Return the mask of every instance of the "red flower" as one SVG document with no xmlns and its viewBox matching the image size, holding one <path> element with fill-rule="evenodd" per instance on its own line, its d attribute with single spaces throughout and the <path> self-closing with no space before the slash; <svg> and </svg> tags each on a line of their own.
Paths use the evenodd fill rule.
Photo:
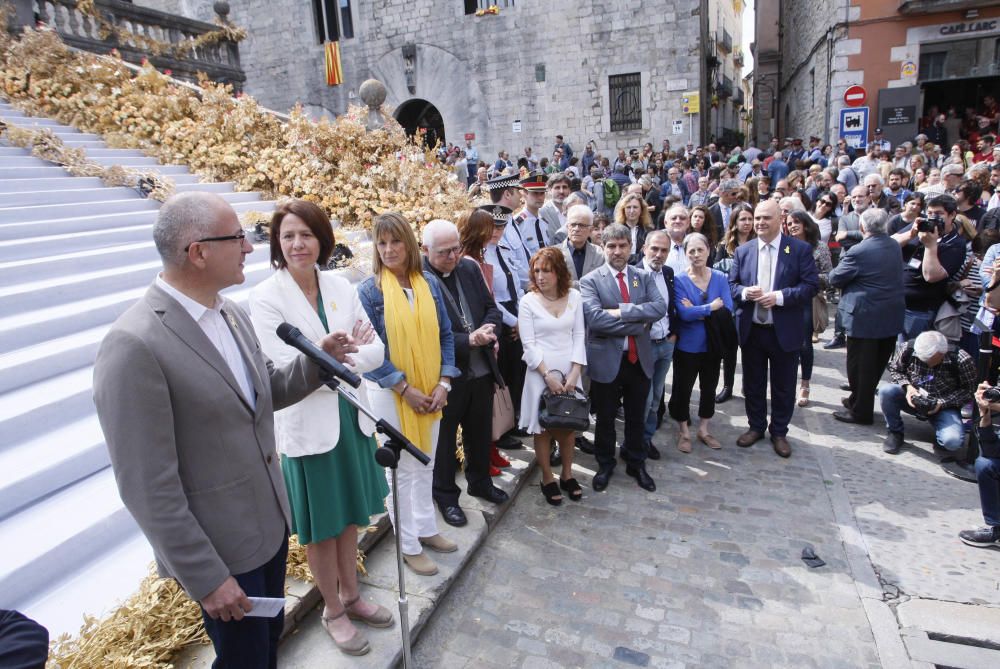
<svg viewBox="0 0 1000 669">
<path fill-rule="evenodd" d="M 140 62 L 141 65 L 144 66 L 148 64 L 148 59 L 145 57 L 143 57 Z"/>
<path fill-rule="evenodd" d="M 172 70 L 170 69 L 165 69 L 163 72 L 163 74 L 167 76 L 171 76 L 172 74 Z"/>
</svg>

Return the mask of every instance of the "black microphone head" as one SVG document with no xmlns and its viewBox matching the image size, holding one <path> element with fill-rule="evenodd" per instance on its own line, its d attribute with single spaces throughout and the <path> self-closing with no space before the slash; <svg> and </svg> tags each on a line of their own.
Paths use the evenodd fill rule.
<svg viewBox="0 0 1000 669">
<path fill-rule="evenodd" d="M 276 329 L 276 333 L 279 338 L 286 343 L 287 343 L 302 335 L 299 329 L 287 322 L 282 322 Z"/>
</svg>

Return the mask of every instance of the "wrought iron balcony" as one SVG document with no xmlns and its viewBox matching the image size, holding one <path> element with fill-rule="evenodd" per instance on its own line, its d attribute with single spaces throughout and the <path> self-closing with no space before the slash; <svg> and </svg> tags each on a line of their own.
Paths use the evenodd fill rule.
<svg viewBox="0 0 1000 669">
<path fill-rule="evenodd" d="M 197 81 L 197 73 L 202 72 L 215 81 L 232 85 L 239 92 L 246 78 L 240 64 L 238 43 L 227 38 L 193 48 L 183 48 L 184 43 L 196 40 L 199 36 L 219 30 L 219 26 L 135 5 L 119 0 L 95 0 L 94 4 L 106 23 L 116 27 L 116 31 L 102 37 L 101 25 L 95 18 L 76 9 L 77 0 L 34 0 L 35 13 L 39 20 L 53 28 L 68 45 L 85 51 L 106 54 L 113 48 L 118 50 L 124 60 L 138 64 L 146 57 L 157 69 L 170 69 L 175 78 L 192 82 Z M 176 47 L 160 54 L 150 54 L 143 44 L 143 38 Z M 228 3 L 215 3 L 223 18 L 228 12 Z M 136 35 L 134 39 L 123 37 L 122 32 Z"/>
<path fill-rule="evenodd" d="M 741 87 L 737 87 L 735 93 L 734 100 L 734 104 L 740 107 L 744 106 L 745 102 L 745 95 L 743 90 Z"/>
<path fill-rule="evenodd" d="M 716 89 L 717 95 L 721 98 L 728 98 L 733 96 L 733 81 L 727 76 L 723 76 L 717 85 Z"/>
<path fill-rule="evenodd" d="M 718 40 L 718 49 L 726 53 L 731 53 L 733 48 L 732 36 L 729 34 L 727 30 L 723 29 Z"/>
</svg>

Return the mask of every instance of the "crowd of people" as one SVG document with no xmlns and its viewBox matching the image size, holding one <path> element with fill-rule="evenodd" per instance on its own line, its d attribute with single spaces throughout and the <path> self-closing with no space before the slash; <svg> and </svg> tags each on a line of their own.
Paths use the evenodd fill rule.
<svg viewBox="0 0 1000 669">
<path fill-rule="evenodd" d="M 991 423 L 1000 401 L 978 366 L 981 333 L 992 333 L 1000 276 L 1000 152 L 988 134 L 970 158 L 959 144 L 945 159 L 926 137 L 892 148 L 878 134 L 863 154 L 794 139 L 764 148 L 646 146 L 604 157 L 588 145 L 580 156 L 559 136 L 550 160 L 526 152 L 513 163 L 504 151 L 492 165 L 480 165 L 471 143 L 454 154 L 470 182 L 470 207 L 419 229 L 397 212 L 375 217 L 371 276 L 356 287 L 323 270 L 336 246 L 327 214 L 308 201 L 290 200 L 277 207 L 270 225 L 272 276 L 251 291 L 248 313 L 218 293 L 243 281 L 243 261 L 252 248 L 231 206 L 214 194 L 191 192 L 174 196 L 162 206 L 153 233 L 164 268 L 143 299 L 118 320 L 101 346 L 95 368 L 95 400 L 122 498 L 153 547 L 162 574 L 174 577 L 201 606 L 220 666 L 274 667 L 282 619 L 253 617 L 250 597 L 282 597 L 289 534 L 297 534 L 325 601 L 322 621 L 337 647 L 350 656 L 369 652 L 370 644 L 357 624 L 393 626 L 393 613 L 361 597 L 354 563 L 358 528 L 392 502 L 388 483 L 372 457 L 377 444 L 370 421 L 342 396 L 346 394 L 392 424 L 432 460 L 428 467 L 403 454 L 398 470 L 399 534 L 404 562 L 418 576 L 438 572 L 431 553 L 458 550 L 437 524 L 466 525 L 456 478 L 462 458 L 467 494 L 497 505 L 508 499 L 492 478 L 510 464 L 503 452 L 530 436 L 541 471 L 540 491 L 546 503 L 580 502 L 587 493 L 573 466 L 577 449 L 597 461 L 589 486 L 595 493 L 609 487 L 619 461 L 642 490 L 657 489 L 645 462 L 662 458 L 661 423 L 672 423 L 677 452 L 725 448 L 711 428 L 716 405 L 731 400 L 740 360 L 747 427 L 735 444 L 745 449 L 766 438 L 782 459 L 793 454 L 787 431 L 796 407 L 808 407 L 814 345 L 834 321 L 827 348 L 847 347 L 845 396 L 837 421 L 874 425 L 876 400 L 886 423 L 885 452 L 902 448 L 905 412 L 934 426 L 936 447 L 945 457 L 961 449 L 977 407 L 982 455 L 977 462 L 986 526 L 959 535 L 973 546 L 1000 546 L 1000 442 Z M 275 332 L 282 322 L 298 328 L 323 351 L 365 378 L 360 388 L 331 390 L 309 359 L 291 350 Z M 594 440 L 554 419 L 547 409 L 552 398 L 569 398 L 590 408 Z"/>
</svg>

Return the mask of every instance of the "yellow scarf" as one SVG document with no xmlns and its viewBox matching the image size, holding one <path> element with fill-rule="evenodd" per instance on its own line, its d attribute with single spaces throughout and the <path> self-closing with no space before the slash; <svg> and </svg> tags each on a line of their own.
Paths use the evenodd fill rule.
<svg viewBox="0 0 1000 669">
<path fill-rule="evenodd" d="M 410 281 L 414 296 L 412 308 L 396 277 L 390 271 L 383 271 L 381 277 L 385 308 L 385 324 L 391 363 L 403 373 L 409 385 L 427 395 L 431 394 L 440 378 L 441 366 L 440 333 L 435 301 L 425 278 L 419 273 L 411 274 Z M 441 412 L 417 414 L 397 392 L 395 399 L 401 430 L 423 452 L 428 453 L 432 450 L 431 431 L 433 423 L 441 417 Z"/>
</svg>

